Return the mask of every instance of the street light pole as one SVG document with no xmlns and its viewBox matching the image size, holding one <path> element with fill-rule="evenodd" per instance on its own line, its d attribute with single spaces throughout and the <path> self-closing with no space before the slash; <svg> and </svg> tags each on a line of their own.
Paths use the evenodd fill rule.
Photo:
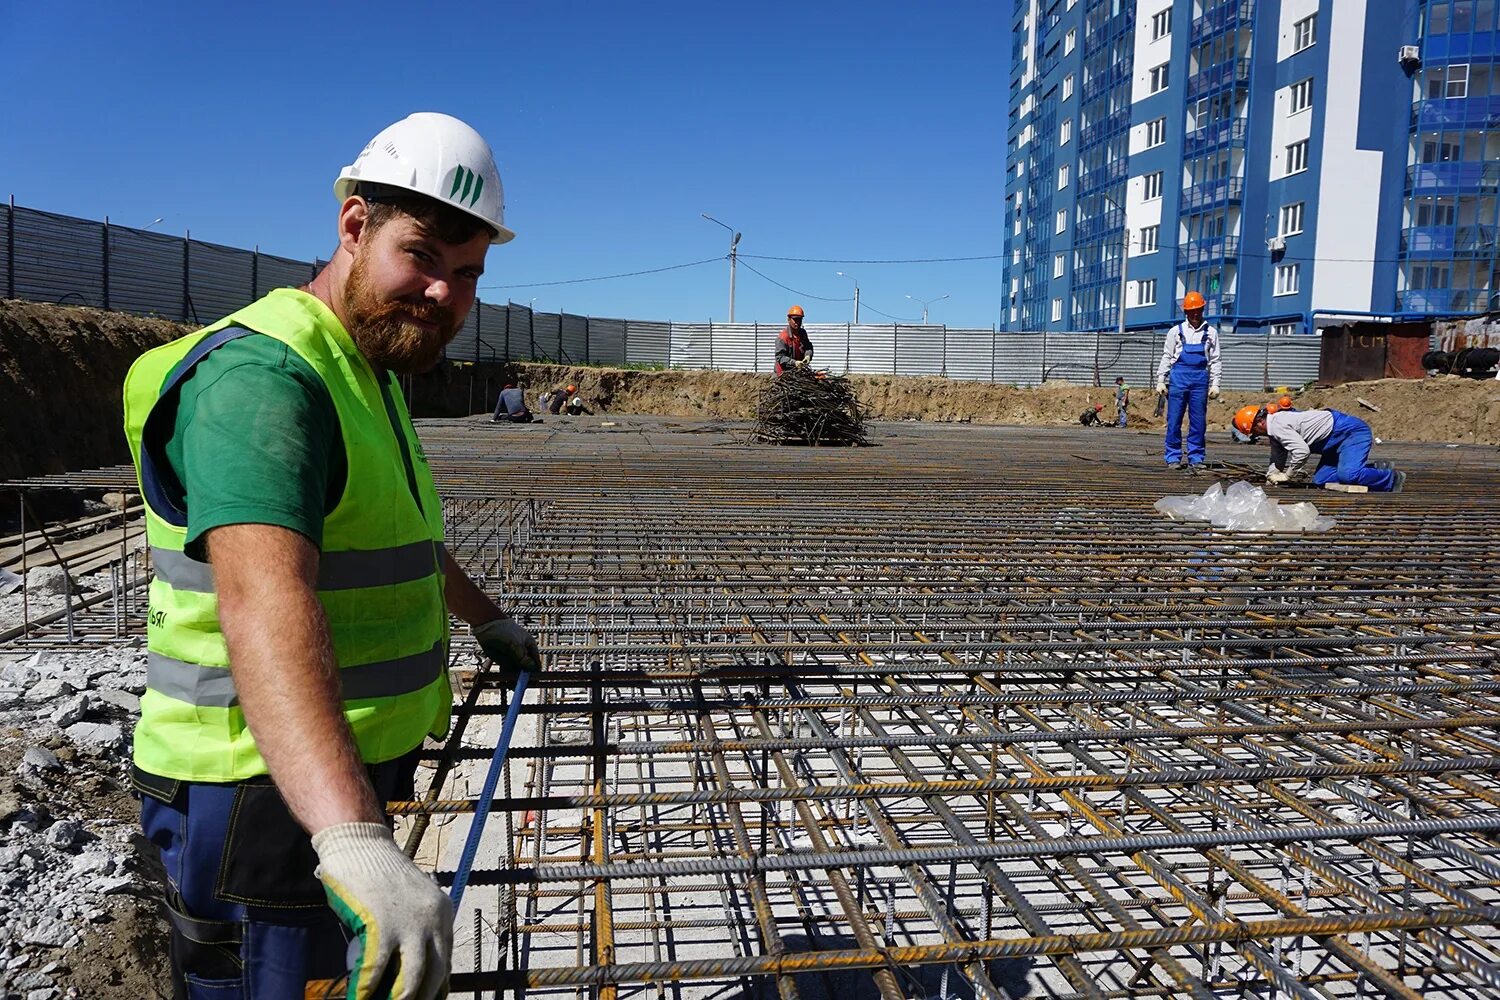
<svg viewBox="0 0 1500 1000">
<path fill-rule="evenodd" d="M 836 274 L 849 279 L 854 282 L 854 297 L 853 320 L 854 324 L 859 325 L 859 319 L 860 291 L 857 279 L 853 276 L 839 270 Z"/>
<path fill-rule="evenodd" d="M 731 242 L 729 250 L 729 323 L 735 323 L 735 317 L 737 245 L 741 238 L 742 234 L 706 213 L 701 213 L 702 217 L 721 226 L 731 233 Z"/>
<path fill-rule="evenodd" d="M 928 312 L 930 304 L 941 301 L 950 297 L 948 293 L 934 299 L 926 300 L 919 299 L 907 293 L 906 298 L 918 302 L 922 305 L 922 325 L 928 325 Z"/>
</svg>

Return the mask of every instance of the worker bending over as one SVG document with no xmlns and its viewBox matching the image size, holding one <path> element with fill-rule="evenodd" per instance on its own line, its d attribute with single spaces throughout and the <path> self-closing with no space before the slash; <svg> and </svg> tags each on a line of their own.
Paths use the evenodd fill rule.
<svg viewBox="0 0 1500 1000">
<path fill-rule="evenodd" d="M 1283 410 L 1275 404 L 1243 407 L 1234 416 L 1234 425 L 1241 433 L 1253 436 L 1267 436 L 1271 439 L 1272 459 L 1266 477 L 1269 485 L 1284 483 L 1299 476 L 1313 453 L 1319 454 L 1319 462 L 1312 475 L 1312 482 L 1320 486 L 1332 483 L 1363 486 L 1375 492 L 1400 492 L 1407 475 L 1381 463 L 1371 464 L 1367 461 L 1374 439 L 1369 425 L 1357 417 L 1331 409 Z"/>
<path fill-rule="evenodd" d="M 813 346 L 803 327 L 804 319 L 804 309 L 799 305 L 792 305 L 787 315 L 788 325 L 779 333 L 775 355 L 775 374 L 780 375 L 794 366 L 810 364 L 813 354 Z"/>
<path fill-rule="evenodd" d="M 1195 474 L 1200 472 L 1206 459 L 1206 409 L 1208 400 L 1218 398 L 1221 367 L 1218 330 L 1204 321 L 1205 300 L 1198 292 L 1190 290 L 1181 302 L 1186 319 L 1168 331 L 1157 375 L 1156 391 L 1167 396 L 1167 406 L 1164 454 L 1166 464 Z M 1181 426 L 1185 414 L 1189 424 L 1187 444 L 1184 453 Z"/>
<path fill-rule="evenodd" d="M 1080 424 L 1086 427 L 1093 427 L 1102 426 L 1102 422 L 1100 417 L 1100 413 L 1103 409 L 1102 405 L 1095 405 L 1085 409 L 1080 416 L 1079 420 Z"/>
<path fill-rule="evenodd" d="M 576 385 L 568 385 L 567 390 L 566 400 L 563 406 L 563 412 L 568 415 L 573 416 L 585 415 L 590 413 L 581 396 Z"/>
<path fill-rule="evenodd" d="M 445 549 L 442 504 L 396 379 L 433 368 L 471 310 L 489 246 L 507 242 L 501 182 L 490 148 L 469 125 L 446 115 L 420 112 L 384 129 L 335 182 L 337 244 L 330 261 L 306 287 L 281 288 L 208 327 L 145 353 L 131 368 L 124 386 L 125 428 L 141 487 L 155 576 L 150 588 L 147 683 L 134 736 L 132 776 L 145 834 L 161 851 L 174 995 L 189 998 L 373 997 L 431 998 L 446 994 L 453 932 L 450 899 L 395 843 L 383 804 L 413 798 L 414 774 L 424 739 L 444 737 L 450 725 L 449 613 L 468 623 L 478 644 L 508 674 L 541 668 L 535 640 L 470 580 Z"/>
</svg>

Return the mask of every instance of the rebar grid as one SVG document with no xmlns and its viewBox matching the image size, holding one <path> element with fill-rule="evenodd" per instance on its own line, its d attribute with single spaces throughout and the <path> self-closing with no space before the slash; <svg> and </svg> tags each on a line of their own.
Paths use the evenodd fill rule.
<svg viewBox="0 0 1500 1000">
<path fill-rule="evenodd" d="M 1325 536 L 1252 536 L 1165 522 L 1150 507 L 1158 497 L 1208 485 L 1159 470 L 1154 440 L 1137 434 L 875 426 L 874 448 L 839 452 L 740 446 L 728 435 L 677 421 L 596 421 L 517 431 L 473 421 L 423 422 L 421 432 L 447 504 L 450 551 L 534 627 L 549 665 L 530 693 L 459 924 L 453 991 L 467 995 L 711 997 L 1493 997 L 1500 988 L 1500 730 L 1500 539 L 1493 530 L 1500 468 L 1491 449 L 1391 448 L 1412 479 L 1401 496 L 1303 494 L 1341 522 Z M 421 800 L 395 804 L 409 851 L 449 880 L 506 698 L 462 637 L 453 656 L 460 697 L 453 733 L 429 751 Z"/>
</svg>

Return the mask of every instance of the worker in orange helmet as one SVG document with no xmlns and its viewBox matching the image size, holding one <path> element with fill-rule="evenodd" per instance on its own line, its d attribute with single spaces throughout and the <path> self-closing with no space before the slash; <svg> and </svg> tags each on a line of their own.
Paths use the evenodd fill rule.
<svg viewBox="0 0 1500 1000">
<path fill-rule="evenodd" d="M 810 364 L 813 354 L 813 346 L 804 329 L 805 310 L 799 305 L 792 305 L 787 313 L 787 326 L 779 333 L 775 354 L 775 374 L 780 375 L 793 367 Z"/>
<path fill-rule="evenodd" d="M 1156 391 L 1168 397 L 1164 454 L 1166 464 L 1194 474 L 1201 473 L 1206 459 L 1206 411 L 1208 399 L 1218 399 L 1221 366 L 1218 330 L 1204 320 L 1206 302 L 1198 291 L 1188 291 L 1182 302 L 1185 320 L 1168 330 L 1157 374 Z M 1188 439 L 1184 451 L 1181 426 L 1184 415 L 1189 421 Z"/>
<path fill-rule="evenodd" d="M 577 384 L 569 384 L 566 389 L 566 401 L 564 405 L 564 412 L 569 415 L 576 416 L 590 413 L 578 392 Z"/>
<path fill-rule="evenodd" d="M 1317 455 L 1317 464 L 1310 476 L 1315 485 L 1337 484 L 1358 485 L 1376 492 L 1401 492 L 1407 475 L 1384 462 L 1370 463 L 1368 458 L 1374 438 L 1370 426 L 1361 419 L 1340 411 L 1324 409 L 1284 410 L 1273 403 L 1263 406 L 1246 406 L 1239 409 L 1233 419 L 1234 429 L 1247 436 L 1269 436 L 1271 440 L 1271 462 L 1266 475 L 1267 485 L 1282 484 L 1298 477 L 1313 456 Z"/>
</svg>

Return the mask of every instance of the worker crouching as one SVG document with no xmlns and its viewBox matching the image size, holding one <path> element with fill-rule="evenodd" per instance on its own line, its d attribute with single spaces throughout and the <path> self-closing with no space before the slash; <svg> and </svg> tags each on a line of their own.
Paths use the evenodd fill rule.
<svg viewBox="0 0 1500 1000">
<path fill-rule="evenodd" d="M 1313 483 L 1320 486 L 1331 484 L 1362 486 L 1373 492 L 1400 492 L 1407 475 L 1382 463 L 1369 464 L 1368 458 L 1374 439 L 1369 425 L 1357 417 L 1332 409 L 1284 410 L 1276 404 L 1242 407 L 1233 418 L 1234 427 L 1245 435 L 1270 437 L 1273 458 L 1266 474 L 1267 483 L 1273 485 L 1285 483 L 1301 476 L 1315 452 L 1320 458 L 1310 477 Z"/>
</svg>

